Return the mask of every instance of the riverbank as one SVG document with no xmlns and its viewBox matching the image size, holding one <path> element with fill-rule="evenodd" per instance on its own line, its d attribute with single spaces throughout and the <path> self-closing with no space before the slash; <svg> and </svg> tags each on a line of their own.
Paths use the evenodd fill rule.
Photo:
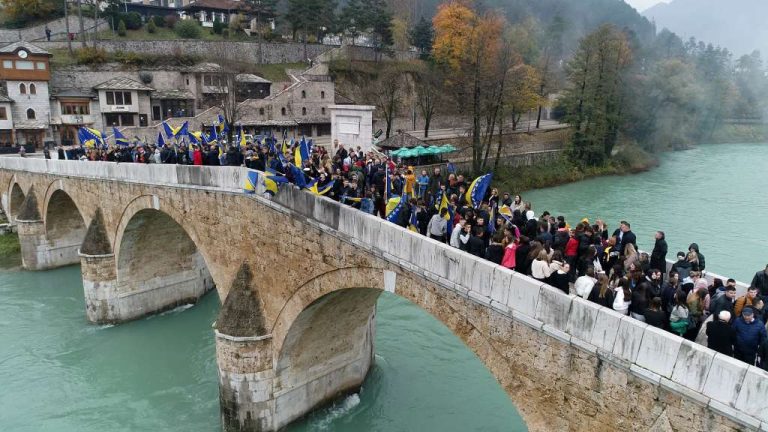
<svg viewBox="0 0 768 432">
<path fill-rule="evenodd" d="M 494 173 L 494 186 L 502 192 L 508 192 L 512 194 L 519 194 L 531 190 L 562 185 L 600 176 L 637 174 L 646 171 L 658 166 L 659 162 L 655 157 L 639 148 L 627 146 L 623 148 L 609 161 L 604 165 L 593 167 L 581 167 L 571 161 L 566 155 L 562 155 L 553 161 L 542 164 L 513 168 L 501 167 Z"/>
<path fill-rule="evenodd" d="M 18 266 L 21 262 L 20 255 L 20 245 L 18 235 L 15 233 L 8 233 L 0 235 L 0 268 L 9 268 Z"/>
</svg>

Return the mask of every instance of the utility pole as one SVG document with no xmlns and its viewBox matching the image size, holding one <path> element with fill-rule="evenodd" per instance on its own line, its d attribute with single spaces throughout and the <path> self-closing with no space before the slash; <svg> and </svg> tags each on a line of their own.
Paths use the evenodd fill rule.
<svg viewBox="0 0 768 432">
<path fill-rule="evenodd" d="M 82 47 L 86 47 L 87 46 L 85 36 L 84 24 L 82 14 L 82 5 L 81 0 L 77 0 L 78 12 L 79 19 L 80 37 L 82 45 Z"/>
<path fill-rule="evenodd" d="M 98 16 L 99 4 L 98 0 L 94 0 L 93 5 L 94 3 L 94 22 L 92 42 L 93 47 L 96 47 L 97 43 L 98 36 L 99 18 Z"/>
<path fill-rule="evenodd" d="M 263 63 L 262 39 L 262 35 L 260 25 L 261 4 L 261 0 L 257 0 L 257 7 L 256 26 L 256 30 L 258 34 L 258 54 L 259 64 Z"/>
<path fill-rule="evenodd" d="M 70 55 L 70 57 L 73 53 L 72 46 L 72 42 L 70 36 L 69 16 L 68 13 L 68 0 L 64 1 L 65 23 L 66 37 L 68 45 L 68 51 Z"/>
</svg>

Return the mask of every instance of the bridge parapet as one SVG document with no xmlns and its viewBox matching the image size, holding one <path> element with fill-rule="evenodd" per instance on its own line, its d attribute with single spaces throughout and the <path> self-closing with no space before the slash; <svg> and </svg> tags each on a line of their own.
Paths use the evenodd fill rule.
<svg viewBox="0 0 768 432">
<path fill-rule="evenodd" d="M 266 214 L 266 220 L 286 219 L 273 229 L 277 236 L 286 225 L 296 227 L 295 236 L 307 235 L 289 246 L 266 244 L 258 238 L 248 245 L 250 254 L 262 247 L 276 247 L 277 254 L 293 248 L 318 262 L 302 280 L 303 288 L 291 287 L 286 298 L 272 286 L 261 299 L 269 342 L 263 350 L 272 350 L 271 371 L 240 369 L 243 365 L 225 356 L 233 350 L 220 349 L 221 377 L 264 376 L 250 383 L 252 391 L 223 392 L 226 397 L 247 399 L 222 400 L 230 419 L 252 419 L 229 422 L 229 430 L 250 430 L 245 423 L 269 430 L 312 408 L 318 401 L 296 396 L 303 393 L 293 386 L 322 381 L 322 371 L 313 370 L 316 381 L 303 381 L 286 364 L 296 368 L 303 360 L 300 355 L 283 357 L 281 353 L 296 317 L 313 303 L 318 307 L 348 303 L 339 298 L 314 302 L 333 290 L 357 287 L 393 291 L 433 314 L 464 340 L 490 369 L 525 416 L 531 430 L 589 429 L 625 429 L 630 425 L 646 425 L 648 429 L 739 430 L 768 430 L 768 373 L 576 297 L 566 295 L 538 281 L 338 203 L 283 185 L 273 200 L 240 193 L 247 170 L 243 168 L 169 166 L 0 158 L 0 178 L 38 175 L 109 181 L 108 190 L 120 196 L 121 184 L 147 186 L 161 195 L 164 190 L 180 195 L 179 202 L 195 199 Z M 207 254 L 212 276 L 235 273 L 238 263 Z M 286 268 L 255 263 L 254 272 L 269 282 L 285 277 Z M 280 413 L 280 397 L 307 404 L 289 414 Z M 266 401 L 266 414 L 235 412 L 251 403 Z M 373 328 L 363 319 L 353 333 L 371 338 Z M 348 281 L 358 272 L 367 276 L 373 286 Z M 316 314 L 304 319 L 330 326 L 324 316 Z M 222 347 L 242 342 L 218 337 L 217 342 Z M 336 278 L 319 279 L 343 266 L 345 270 Z M 115 218 L 107 213 L 108 232 L 114 232 Z M 369 343 L 353 345 L 356 353 L 367 352 Z M 205 225 L 192 239 L 205 242 Z M 192 224 L 199 213 L 193 214 L 191 205 L 186 217 Z M 306 251 L 295 245 L 306 241 Z M 323 387 L 324 394 L 332 394 L 332 388 Z M 253 422 L 255 418 L 268 418 L 267 422 Z M 225 221 L 236 223 L 236 215 Z M 228 286 L 219 291 L 225 296 Z"/>
</svg>

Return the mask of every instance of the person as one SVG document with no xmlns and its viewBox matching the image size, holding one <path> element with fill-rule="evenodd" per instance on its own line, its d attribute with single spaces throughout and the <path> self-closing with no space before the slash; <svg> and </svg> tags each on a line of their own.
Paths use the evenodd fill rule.
<svg viewBox="0 0 768 432">
<path fill-rule="evenodd" d="M 648 308 L 647 283 L 643 283 L 641 282 L 636 285 L 632 291 L 631 296 L 631 303 L 629 308 L 630 316 L 634 319 L 645 322 L 644 311 Z"/>
<path fill-rule="evenodd" d="M 418 187 L 418 196 L 423 199 L 427 190 L 428 184 L 430 179 L 427 173 L 427 170 L 423 169 L 420 176 L 419 175 L 417 179 Z"/>
<path fill-rule="evenodd" d="M 26 156 L 26 149 L 24 145 L 19 145 L 19 156 L 23 158 L 27 157 Z"/>
<path fill-rule="evenodd" d="M 624 265 L 625 271 L 629 271 L 633 265 L 635 269 L 639 268 L 639 261 L 640 257 L 636 250 L 635 245 L 631 243 L 628 243 L 625 248 L 622 252 L 624 257 Z"/>
<path fill-rule="evenodd" d="M 650 265 L 651 268 L 658 269 L 664 272 L 666 269 L 667 264 L 666 261 L 666 256 L 668 251 L 668 247 L 665 238 L 665 233 L 662 231 L 657 231 L 655 235 L 655 242 L 653 250 L 651 254 Z"/>
<path fill-rule="evenodd" d="M 672 331 L 682 337 L 688 332 L 690 320 L 689 319 L 689 311 L 686 302 L 686 295 L 682 292 L 678 292 L 675 297 L 675 304 L 670 315 L 670 327 Z"/>
<path fill-rule="evenodd" d="M 677 256 L 677 260 L 672 266 L 671 270 L 676 272 L 678 275 L 680 281 L 687 279 L 692 268 L 691 264 L 686 258 L 686 254 L 680 250 L 676 255 Z"/>
<path fill-rule="evenodd" d="M 724 294 L 717 297 L 710 305 L 710 314 L 716 317 L 723 311 L 727 311 L 731 317 L 734 315 L 734 309 L 736 294 L 736 287 L 733 285 L 726 285 L 725 287 Z"/>
<path fill-rule="evenodd" d="M 691 243 L 689 246 L 689 252 L 695 252 L 695 253 L 697 257 L 698 267 L 697 271 L 704 271 L 705 269 L 705 259 L 704 255 L 700 252 L 699 247 L 697 243 Z"/>
<path fill-rule="evenodd" d="M 594 286 L 597 282 L 597 279 L 595 277 L 595 271 L 593 267 L 587 267 L 585 274 L 577 278 L 574 284 L 574 288 L 576 292 L 576 294 L 585 299 L 586 299 L 592 291 Z"/>
<path fill-rule="evenodd" d="M 644 312 L 645 322 L 650 325 L 661 329 L 665 328 L 666 319 L 667 319 L 666 313 L 662 309 L 662 301 L 660 297 L 653 297 L 650 302 L 649 306 Z"/>
<path fill-rule="evenodd" d="M 765 269 L 757 272 L 753 278 L 750 286 L 757 287 L 762 297 L 768 297 L 768 265 L 766 265 Z"/>
<path fill-rule="evenodd" d="M 567 262 L 565 263 L 561 263 L 550 275 L 548 282 L 551 286 L 560 290 L 566 294 L 569 294 L 569 284 L 570 280 L 569 276 L 570 266 Z M 556 265 L 557 262 L 553 260 L 553 265 Z"/>
<path fill-rule="evenodd" d="M 415 191 L 416 178 L 413 172 L 412 168 L 409 168 L 404 176 L 403 198 L 407 197 L 410 198 L 414 197 Z"/>
<path fill-rule="evenodd" d="M 518 246 L 519 238 L 513 238 L 507 239 L 508 243 L 504 249 L 504 255 L 502 259 L 501 265 L 509 269 L 514 270 L 516 266 L 516 258 Z"/>
<path fill-rule="evenodd" d="M 717 352 L 732 357 L 733 355 L 733 348 L 736 338 L 736 330 L 730 325 L 731 313 L 726 310 L 722 310 L 716 315 L 716 319 L 708 323 L 706 327 L 707 342 L 707 346 Z"/>
<path fill-rule="evenodd" d="M 442 208 L 439 214 L 434 214 L 430 220 L 428 224 L 427 230 L 429 234 L 430 238 L 443 242 L 444 242 L 447 230 L 447 221 L 445 218 L 448 212 L 448 208 Z"/>
<path fill-rule="evenodd" d="M 626 278 L 620 278 L 618 285 L 615 289 L 614 301 L 612 306 L 614 310 L 625 315 L 629 315 L 629 309 L 631 302 L 632 292 L 630 286 L 630 281 Z"/>
<path fill-rule="evenodd" d="M 531 276 L 536 279 L 542 281 L 546 279 L 550 276 L 552 272 L 549 261 L 549 257 L 546 251 L 542 248 L 531 265 Z"/>
<path fill-rule="evenodd" d="M 485 244 L 483 238 L 485 231 L 483 227 L 479 226 L 473 226 L 468 225 L 466 226 L 472 228 L 459 238 L 464 245 L 464 250 L 469 253 L 478 257 L 483 258 L 485 253 Z M 465 241 L 465 235 L 467 237 Z"/>
<path fill-rule="evenodd" d="M 504 235 L 502 231 L 497 231 L 491 238 L 489 245 L 486 249 L 485 254 L 485 259 L 494 263 L 498 265 L 501 265 L 503 259 L 506 254 L 505 249 L 502 243 L 504 240 Z"/>
<path fill-rule="evenodd" d="M 622 253 L 624 253 L 628 244 L 633 244 L 635 250 L 637 249 L 636 238 L 635 234 L 631 231 L 631 227 L 628 221 L 620 221 L 620 227 L 614 232 L 613 236 L 617 237 L 617 245 Z"/>
<path fill-rule="evenodd" d="M 734 346 L 734 356 L 738 359 L 743 361 L 751 365 L 754 365 L 760 342 L 764 340 L 768 335 L 763 322 L 755 318 L 753 309 L 750 307 L 745 307 L 742 312 L 741 316 L 734 321 L 733 325 L 736 335 Z"/>
<path fill-rule="evenodd" d="M 752 306 L 757 297 L 758 291 L 757 287 L 751 286 L 748 289 L 746 294 L 741 296 L 736 299 L 734 306 L 734 313 L 735 317 L 740 317 L 744 308 L 748 306 Z"/>
<path fill-rule="evenodd" d="M 52 33 L 50 29 L 46 24 L 44 29 L 47 41 L 50 42 L 51 40 L 51 35 Z"/>
<path fill-rule="evenodd" d="M 613 306 L 614 298 L 614 291 L 610 288 L 608 276 L 604 274 L 599 274 L 597 283 L 593 287 L 588 297 L 588 300 L 601 306 L 610 308 Z"/>
</svg>

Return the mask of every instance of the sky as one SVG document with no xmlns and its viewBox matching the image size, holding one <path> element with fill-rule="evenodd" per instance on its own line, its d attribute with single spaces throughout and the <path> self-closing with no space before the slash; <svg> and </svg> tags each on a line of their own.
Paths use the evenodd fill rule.
<svg viewBox="0 0 768 432">
<path fill-rule="evenodd" d="M 624 0 L 629 4 L 639 11 L 641 12 L 659 3 L 668 3 L 672 0 Z"/>
</svg>

